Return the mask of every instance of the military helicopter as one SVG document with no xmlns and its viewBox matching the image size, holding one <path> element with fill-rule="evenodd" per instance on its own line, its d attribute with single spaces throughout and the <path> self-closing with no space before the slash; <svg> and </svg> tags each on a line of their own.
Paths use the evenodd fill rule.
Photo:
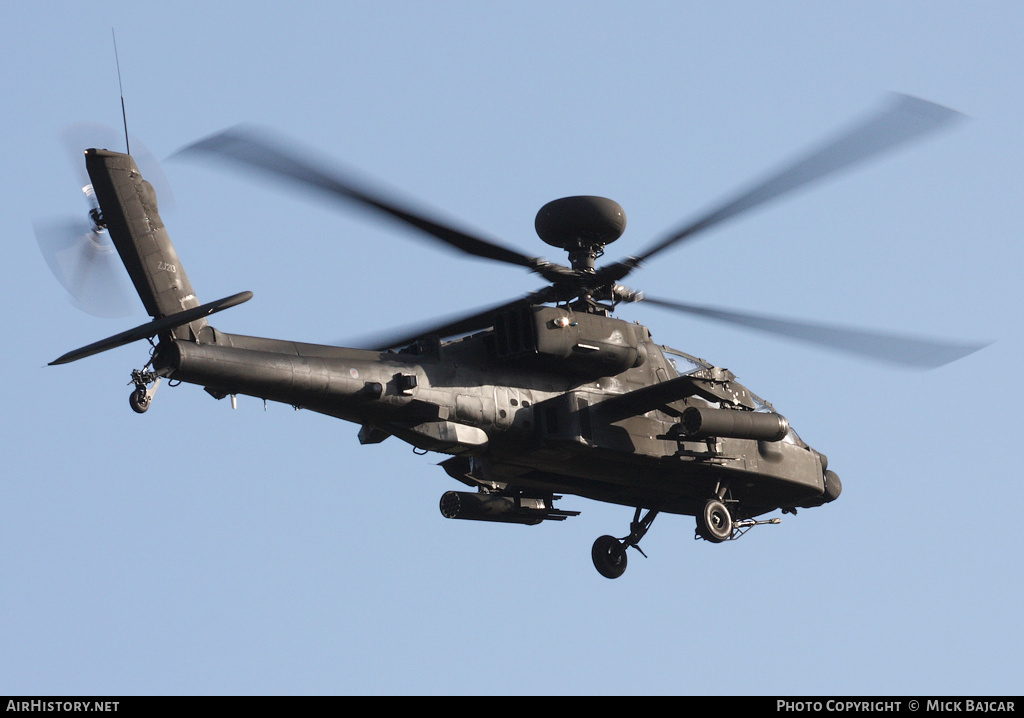
<svg viewBox="0 0 1024 718">
<path fill-rule="evenodd" d="M 203 304 L 197 297 L 159 215 L 156 194 L 131 155 L 107 149 L 84 149 L 88 196 L 96 198 L 88 219 L 87 250 L 95 253 L 107 234 L 152 321 L 63 355 L 50 364 L 63 364 L 146 338 L 151 346 L 149 361 L 132 372 L 131 408 L 146 412 L 162 379 L 195 384 L 218 400 L 241 394 L 287 404 L 359 424 L 358 441 L 370 445 L 394 436 L 421 451 L 448 455 L 439 466 L 470 490 L 445 492 L 439 509 L 446 518 L 534 525 L 579 515 L 554 506 L 564 493 L 630 507 L 636 511 L 625 537 L 601 536 L 593 544 L 592 559 L 600 575 L 617 579 L 626 569 L 628 548 L 637 549 L 658 513 L 686 515 L 696 518 L 695 537 L 713 543 L 735 540 L 755 526 L 781 521 L 763 516 L 776 510 L 791 514 L 837 500 L 843 487 L 824 454 L 808 446 L 772 406 L 739 383 L 733 373 L 689 354 L 654 343 L 648 328 L 612 316 L 618 303 L 638 301 L 915 366 L 940 366 L 980 349 L 982 345 L 925 340 L 735 312 L 649 297 L 618 282 L 656 257 L 736 215 L 951 123 L 960 113 L 917 98 L 897 96 L 877 112 L 826 143 L 662 237 L 637 254 L 598 267 L 597 260 L 624 233 L 626 216 L 616 201 L 594 196 L 565 197 L 548 203 L 536 214 L 536 232 L 545 243 L 568 252 L 569 266 L 532 257 L 498 241 L 469 233 L 372 189 L 256 130 L 238 126 L 190 145 L 181 154 L 213 158 L 320 191 L 330 198 L 368 207 L 419 231 L 420 235 L 478 258 L 525 267 L 547 283 L 526 295 L 353 349 L 231 334 L 211 326 L 209 316 L 251 299 L 250 291 Z"/>
</svg>

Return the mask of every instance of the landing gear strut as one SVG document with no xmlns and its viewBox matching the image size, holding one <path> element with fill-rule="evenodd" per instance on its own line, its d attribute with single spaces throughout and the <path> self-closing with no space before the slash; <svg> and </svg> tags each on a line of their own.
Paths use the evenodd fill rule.
<svg viewBox="0 0 1024 718">
<path fill-rule="evenodd" d="M 642 509 L 638 507 L 635 512 L 634 519 L 630 525 L 631 533 L 626 537 L 619 539 L 606 535 L 600 537 L 594 542 L 592 550 L 592 558 L 596 569 L 603 576 L 610 579 L 619 578 L 627 568 L 627 559 L 626 548 L 633 547 L 646 557 L 638 544 L 649 529 L 658 511 L 650 510 L 641 518 Z"/>
</svg>

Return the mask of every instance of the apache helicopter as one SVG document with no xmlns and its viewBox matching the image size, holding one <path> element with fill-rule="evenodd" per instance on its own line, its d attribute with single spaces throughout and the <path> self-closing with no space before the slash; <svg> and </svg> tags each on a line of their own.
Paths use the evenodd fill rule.
<svg viewBox="0 0 1024 718">
<path fill-rule="evenodd" d="M 524 296 L 355 349 L 229 334 L 213 327 L 207 317 L 250 299 L 251 291 L 203 304 L 196 296 L 158 212 L 156 194 L 131 155 L 105 149 L 86 148 L 87 196 L 94 198 L 85 248 L 94 254 L 108 235 L 150 317 L 150 322 L 63 355 L 50 364 L 63 364 L 146 338 L 152 347 L 148 363 L 132 373 L 131 407 L 146 412 L 162 379 L 197 384 L 218 400 L 241 393 L 359 423 L 358 441 L 370 445 L 394 436 L 420 450 L 450 455 L 439 466 L 471 491 L 447 491 L 439 502 L 446 518 L 534 525 L 579 514 L 553 507 L 564 493 L 636 509 L 626 537 L 600 536 L 593 545 L 592 560 L 603 577 L 616 578 L 625 572 L 628 548 L 637 548 L 659 512 L 695 516 L 695 537 L 715 543 L 736 539 L 754 526 L 781 520 L 757 518 L 776 510 L 791 514 L 836 500 L 842 485 L 823 454 L 807 445 L 772 406 L 739 383 L 730 371 L 653 341 L 647 327 L 611 316 L 617 303 L 638 301 L 915 366 L 940 366 L 980 349 L 982 345 L 931 341 L 780 319 L 652 298 L 619 284 L 626 276 L 665 251 L 738 214 L 950 123 L 960 113 L 917 98 L 898 96 L 880 112 L 624 260 L 595 266 L 605 247 L 622 235 L 627 222 L 622 208 L 612 200 L 590 196 L 565 197 L 544 205 L 534 223 L 541 240 L 568 253 L 569 266 L 550 262 L 441 222 L 247 128 L 233 128 L 187 147 L 181 153 L 218 158 L 373 209 L 468 255 L 523 267 L 546 279 L 547 285 Z"/>
</svg>

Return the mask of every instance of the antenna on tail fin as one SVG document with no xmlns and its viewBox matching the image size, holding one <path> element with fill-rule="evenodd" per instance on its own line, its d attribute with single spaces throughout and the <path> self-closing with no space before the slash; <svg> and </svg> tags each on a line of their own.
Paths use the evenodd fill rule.
<svg viewBox="0 0 1024 718">
<path fill-rule="evenodd" d="M 119 88 L 121 100 L 123 122 L 125 134 L 126 146 L 126 154 L 131 154 L 128 136 L 127 123 L 123 87 L 120 70 L 116 42 L 116 37 L 113 26 L 112 29 L 112 37 L 115 54 L 115 60 L 119 83 Z"/>
</svg>

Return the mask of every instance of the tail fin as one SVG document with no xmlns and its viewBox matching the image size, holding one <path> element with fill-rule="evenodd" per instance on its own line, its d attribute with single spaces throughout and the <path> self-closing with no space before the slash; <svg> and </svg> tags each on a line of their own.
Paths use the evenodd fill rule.
<svg viewBox="0 0 1024 718">
<path fill-rule="evenodd" d="M 157 320 L 201 306 L 190 283 L 158 212 L 156 194 L 151 185 L 143 179 L 133 158 L 129 155 L 101 149 L 88 149 L 85 153 L 87 169 L 111 239 L 149 315 Z M 207 322 L 205 317 L 171 330 L 175 338 L 195 340 Z"/>
</svg>

